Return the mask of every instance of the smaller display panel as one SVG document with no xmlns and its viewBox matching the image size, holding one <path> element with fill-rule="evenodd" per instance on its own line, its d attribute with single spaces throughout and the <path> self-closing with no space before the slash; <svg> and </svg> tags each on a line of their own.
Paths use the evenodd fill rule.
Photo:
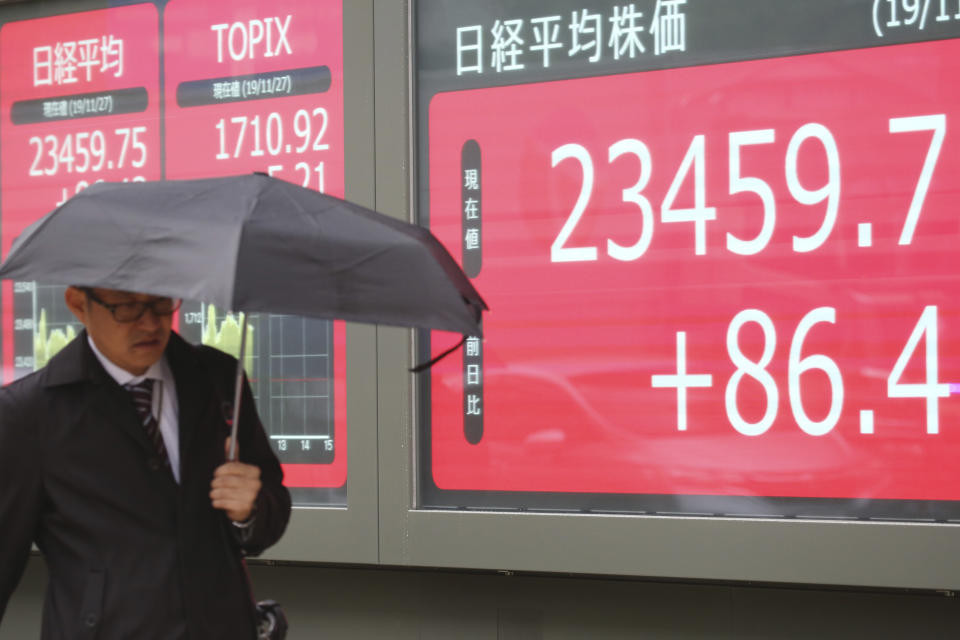
<svg viewBox="0 0 960 640">
<path fill-rule="evenodd" d="M 280 4 L 259 0 L 249 0 L 223 5 L 172 0 L 165 9 L 166 167 L 168 179 L 201 178 L 258 171 L 340 197 L 344 195 L 343 162 L 342 8 L 340 2 L 305 2 Z M 346 496 L 345 334 L 343 323 L 272 314 L 252 314 L 249 319 L 249 354 L 245 363 L 263 421 L 297 504 L 345 504 Z M 195 303 L 183 305 L 181 326 L 184 337 L 239 353 L 240 319 L 207 305 Z"/>
<path fill-rule="evenodd" d="M 11 22 L 0 29 L 0 139 L 0 247 L 4 256 L 24 228 L 96 180 L 131 181 L 199 178 L 258 171 L 343 197 L 343 107 L 342 6 L 341 1 L 275 3 L 253 0 L 228 4 L 172 1 L 159 10 L 153 2 Z M 297 505 L 342 505 L 346 503 L 346 364 L 344 323 L 256 313 L 250 317 L 250 346 L 245 362 L 258 407 Z M 82 329 L 63 302 L 63 287 L 29 282 L 0 283 L 3 381 L 10 381 L 42 366 Z M 235 355 L 239 352 L 239 318 L 203 303 L 186 301 L 174 327 L 189 341 L 209 344 Z"/>
<path fill-rule="evenodd" d="M 158 12 L 151 3 L 4 24 L 0 33 L 0 140 L 0 187 L 2 191 L 0 241 L 4 257 L 23 229 L 74 194 L 98 180 L 135 181 L 161 178 L 159 91 Z M 5 281 L 0 286 L 2 293 L 3 381 L 8 381 L 40 368 L 81 329 L 63 303 L 63 288 Z"/>
</svg>

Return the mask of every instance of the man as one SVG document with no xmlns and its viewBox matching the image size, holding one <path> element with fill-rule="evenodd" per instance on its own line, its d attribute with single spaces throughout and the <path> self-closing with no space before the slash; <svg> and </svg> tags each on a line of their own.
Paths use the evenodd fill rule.
<svg viewBox="0 0 960 640">
<path fill-rule="evenodd" d="M 23 571 L 33 541 L 45 556 L 49 572 L 42 639 L 254 639 L 254 612 L 241 555 L 258 553 L 280 539 L 289 518 L 291 498 L 282 484 L 282 471 L 264 433 L 248 385 L 244 386 L 238 437 L 239 462 L 224 462 L 228 436 L 226 401 L 231 401 L 236 360 L 211 348 L 191 346 L 170 330 L 178 300 L 112 290 L 69 287 L 65 295 L 67 305 L 86 328 L 41 370 L 0 389 L 0 617 Z"/>
</svg>

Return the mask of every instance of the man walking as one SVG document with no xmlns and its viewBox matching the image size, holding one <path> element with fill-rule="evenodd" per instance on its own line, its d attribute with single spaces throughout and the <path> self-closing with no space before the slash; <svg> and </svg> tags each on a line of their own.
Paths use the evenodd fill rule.
<svg viewBox="0 0 960 640">
<path fill-rule="evenodd" d="M 244 386 L 238 436 L 239 462 L 225 462 L 227 426 L 224 400 L 228 402 L 237 360 L 208 347 L 191 346 L 170 330 L 179 300 L 114 290 L 71 287 L 65 292 L 67 305 L 86 329 L 41 370 L 0 389 L 0 617 L 23 571 L 33 541 L 47 559 L 49 582 L 43 616 L 42 639 L 254 639 L 254 611 L 240 556 L 259 553 L 281 538 L 290 514 L 290 496 L 282 484 L 282 472 L 257 416 L 249 386 Z"/>
</svg>

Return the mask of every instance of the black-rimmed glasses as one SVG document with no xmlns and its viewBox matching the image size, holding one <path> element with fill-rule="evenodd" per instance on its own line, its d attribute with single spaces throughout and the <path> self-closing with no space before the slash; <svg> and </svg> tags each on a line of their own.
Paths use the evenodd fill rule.
<svg viewBox="0 0 960 640">
<path fill-rule="evenodd" d="M 122 323 L 128 323 L 137 321 L 145 314 L 148 309 L 157 317 L 170 316 L 181 306 L 182 300 L 178 298 L 161 297 L 148 301 L 134 301 L 115 303 L 109 303 L 103 300 L 91 289 L 86 287 L 82 289 L 90 299 L 109 310 L 116 321 Z"/>
</svg>

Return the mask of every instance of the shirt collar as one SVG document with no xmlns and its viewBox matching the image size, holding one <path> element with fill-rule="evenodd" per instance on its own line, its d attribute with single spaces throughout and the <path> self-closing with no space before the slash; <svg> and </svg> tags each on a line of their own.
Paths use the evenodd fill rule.
<svg viewBox="0 0 960 640">
<path fill-rule="evenodd" d="M 162 380 L 169 379 L 166 374 L 169 370 L 166 360 L 165 354 L 156 362 L 151 365 L 142 375 L 135 375 L 118 366 L 101 353 L 88 333 L 87 337 L 88 343 L 97 358 L 107 373 L 121 386 L 139 383 L 146 379 Z"/>
</svg>

